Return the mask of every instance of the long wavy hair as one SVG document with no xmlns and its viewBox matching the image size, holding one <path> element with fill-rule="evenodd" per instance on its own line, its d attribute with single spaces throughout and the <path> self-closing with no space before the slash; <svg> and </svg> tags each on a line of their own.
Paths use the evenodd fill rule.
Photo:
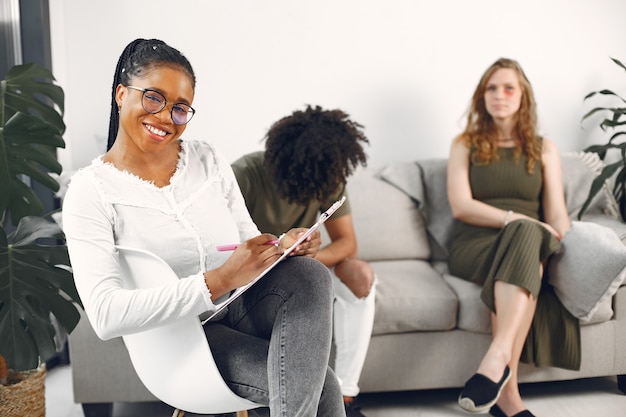
<svg viewBox="0 0 626 417">
<path fill-rule="evenodd" d="M 532 87 L 518 61 L 506 58 L 501 58 L 496 61 L 484 72 L 476 88 L 468 111 L 466 127 L 461 136 L 469 146 L 475 149 L 472 162 L 480 164 L 486 164 L 498 159 L 497 133 L 492 116 L 487 112 L 484 97 L 488 82 L 496 71 L 504 68 L 513 70 L 516 74 L 522 93 L 520 107 L 516 114 L 514 133 L 519 141 L 514 152 L 515 158 L 519 158 L 522 153 L 527 154 L 527 172 L 533 172 L 536 162 L 541 159 L 542 146 L 537 130 L 537 121 L 536 104 Z"/>
</svg>

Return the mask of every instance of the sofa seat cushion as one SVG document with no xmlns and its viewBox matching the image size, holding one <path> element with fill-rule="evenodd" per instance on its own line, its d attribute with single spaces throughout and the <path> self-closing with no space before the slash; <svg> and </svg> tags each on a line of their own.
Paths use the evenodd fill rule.
<svg viewBox="0 0 626 417">
<path fill-rule="evenodd" d="M 376 310 L 372 335 L 421 331 L 442 331 L 454 329 L 456 325 L 458 303 L 456 295 L 445 282 L 440 274 L 435 271 L 427 261 L 415 260 L 397 260 L 370 262 L 378 278 L 376 293 Z"/>
<path fill-rule="evenodd" d="M 491 313 L 480 297 L 482 287 L 466 280 L 448 274 L 444 274 L 444 279 L 449 286 L 453 289 L 459 301 L 459 305 L 458 328 L 464 330 L 480 333 L 491 333 Z"/>
<path fill-rule="evenodd" d="M 459 302 L 457 324 L 458 329 L 479 333 L 491 333 L 491 313 L 480 297 L 482 287 L 466 280 L 450 275 L 444 271 L 440 271 L 443 275 L 445 281 L 454 290 Z M 581 320 L 580 324 L 584 326 L 604 322 L 612 319 L 614 313 L 612 307 L 612 300 L 606 297 L 598 306 L 593 315 L 587 320 Z"/>
</svg>

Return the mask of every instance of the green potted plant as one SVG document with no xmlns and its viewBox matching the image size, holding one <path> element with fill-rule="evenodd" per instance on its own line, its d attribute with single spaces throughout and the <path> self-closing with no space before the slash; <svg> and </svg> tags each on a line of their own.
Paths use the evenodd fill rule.
<svg viewBox="0 0 626 417">
<path fill-rule="evenodd" d="M 58 191 L 60 185 L 49 173 L 61 174 L 62 168 L 56 158 L 56 149 L 66 146 L 62 137 L 65 127 L 62 119 L 64 102 L 63 89 L 54 83 L 54 77 L 48 70 L 35 63 L 12 67 L 0 83 L 0 333 L 0 415 L 40 415 L 33 412 L 18 414 L 13 388 L 25 381 L 28 375 L 45 373 L 45 362 L 56 354 L 55 329 L 51 321 L 51 314 L 69 334 L 81 318 L 77 306 L 82 307 L 73 281 L 67 249 L 61 227 L 46 214 L 41 200 L 28 184 L 34 181 L 53 191 Z"/>
<path fill-rule="evenodd" d="M 598 124 L 603 131 L 611 131 L 612 133 L 606 144 L 589 146 L 585 151 L 597 153 L 603 162 L 609 152 L 618 152 L 620 156 L 619 160 L 607 164 L 593 182 L 588 196 L 579 213 L 579 219 L 592 201 L 594 197 L 601 189 L 607 180 L 611 180 L 614 175 L 613 192 L 618 204 L 622 219 L 626 222 L 626 143 L 625 139 L 626 131 L 626 100 L 611 90 L 605 89 L 589 93 L 584 99 L 585 101 L 597 95 L 610 96 L 618 103 L 616 107 L 594 107 L 581 118 L 583 122 L 596 113 L 603 113 L 607 116 Z M 613 62 L 626 71 L 626 66 L 616 59 L 612 58 Z"/>
</svg>

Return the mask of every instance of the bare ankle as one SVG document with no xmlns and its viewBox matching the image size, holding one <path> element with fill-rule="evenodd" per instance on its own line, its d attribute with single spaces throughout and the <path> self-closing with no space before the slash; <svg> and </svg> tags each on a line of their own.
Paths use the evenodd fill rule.
<svg viewBox="0 0 626 417">
<path fill-rule="evenodd" d="M 505 351 L 499 349 L 492 346 L 485 355 L 478 369 L 478 372 L 497 382 L 501 378 L 504 371 L 510 360 L 510 355 Z"/>
</svg>

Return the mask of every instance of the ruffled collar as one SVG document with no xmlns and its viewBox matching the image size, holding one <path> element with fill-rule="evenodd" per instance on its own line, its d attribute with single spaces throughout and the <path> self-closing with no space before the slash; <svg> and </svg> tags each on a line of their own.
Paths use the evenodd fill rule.
<svg viewBox="0 0 626 417">
<path fill-rule="evenodd" d="M 144 179 L 124 169 L 120 169 L 110 162 L 104 162 L 104 155 L 101 155 L 92 161 L 93 167 L 100 167 L 108 170 L 115 174 L 124 178 L 128 181 L 148 187 L 159 189 L 166 189 L 172 187 L 178 180 L 188 163 L 188 155 L 189 155 L 187 142 L 180 140 L 180 151 L 179 151 L 177 164 L 174 172 L 170 179 L 169 184 L 163 187 L 157 187 L 153 181 Z"/>
</svg>

